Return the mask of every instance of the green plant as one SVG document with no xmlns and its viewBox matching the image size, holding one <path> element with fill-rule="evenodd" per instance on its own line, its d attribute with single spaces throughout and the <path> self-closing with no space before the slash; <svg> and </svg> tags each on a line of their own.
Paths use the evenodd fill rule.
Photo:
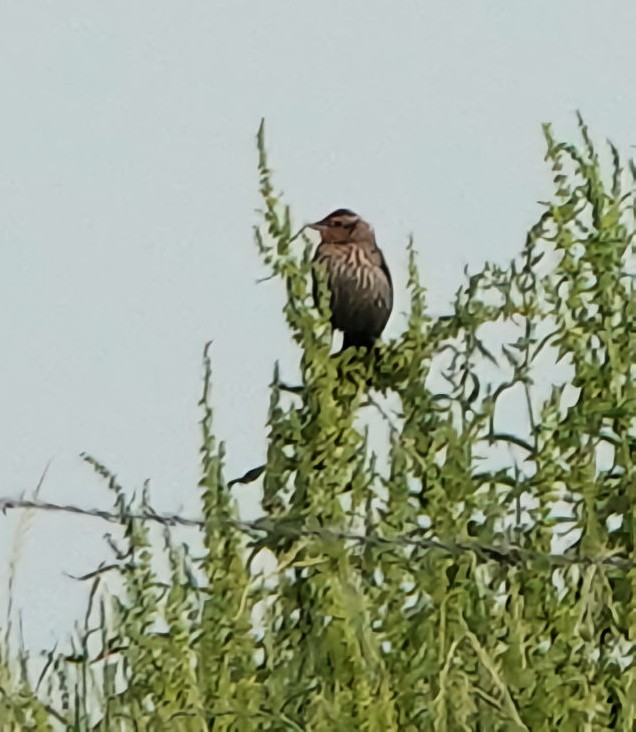
<svg viewBox="0 0 636 732">
<path fill-rule="evenodd" d="M 293 234 L 290 212 L 273 190 L 261 126 L 258 139 L 263 221 L 255 236 L 264 262 L 287 290 L 284 315 L 300 352 L 301 385 L 290 394 L 273 369 L 266 466 L 247 475 L 245 481 L 263 474 L 263 519 L 241 522 L 223 468 L 223 448 L 213 437 L 210 401 L 211 363 L 206 349 L 202 431 L 201 534 L 205 553 L 199 560 L 164 536 L 169 578 L 160 579 L 153 567 L 147 499 L 131 502 L 108 469 L 88 459 L 109 482 L 125 534 L 114 561 L 123 587 L 113 595 L 104 592 L 104 574 L 96 574 L 88 615 L 72 655 L 51 652 L 37 692 L 72 729 L 305 730 L 539 730 L 632 729 L 636 719 L 634 662 L 635 600 L 636 309 L 633 258 L 635 168 L 624 169 L 615 148 L 604 164 L 580 119 L 582 146 L 556 142 L 548 125 L 544 129 L 555 188 L 517 258 L 506 267 L 490 264 L 465 279 L 446 318 L 429 317 L 412 241 L 408 244 L 410 307 L 403 333 L 373 356 L 331 355 L 325 291 L 318 314 L 311 301 L 309 241 Z M 25 697 L 0 664 L 0 710 L 12 724 Z M 255 555 L 269 552 L 271 571 L 262 576 L 252 570 Z M 499 427 L 506 408 L 518 414 L 514 434 Z M 558 383 L 534 383 L 555 363 Z M 369 431 L 385 427 L 383 444 L 372 449 Z M 25 698 L 43 719 L 34 693 Z"/>
</svg>

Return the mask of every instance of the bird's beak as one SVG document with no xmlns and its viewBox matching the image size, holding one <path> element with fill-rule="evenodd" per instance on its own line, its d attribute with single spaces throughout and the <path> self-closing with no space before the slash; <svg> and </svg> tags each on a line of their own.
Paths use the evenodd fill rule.
<svg viewBox="0 0 636 732">
<path fill-rule="evenodd" d="M 307 228 L 313 229 L 314 230 L 321 231 L 328 227 L 327 226 L 322 220 L 317 222 L 307 224 Z"/>
</svg>

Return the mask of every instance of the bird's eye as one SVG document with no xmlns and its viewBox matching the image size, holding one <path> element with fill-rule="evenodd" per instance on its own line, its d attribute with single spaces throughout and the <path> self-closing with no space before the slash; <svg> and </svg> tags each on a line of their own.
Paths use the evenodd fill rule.
<svg viewBox="0 0 636 732">
<path fill-rule="evenodd" d="M 336 220 L 332 221 L 332 226 L 342 226 L 342 222 L 339 220 Z"/>
</svg>

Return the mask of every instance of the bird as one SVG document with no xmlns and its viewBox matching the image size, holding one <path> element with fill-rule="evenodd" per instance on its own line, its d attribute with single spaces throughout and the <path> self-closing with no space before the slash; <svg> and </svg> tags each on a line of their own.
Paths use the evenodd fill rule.
<svg viewBox="0 0 636 732">
<path fill-rule="evenodd" d="M 377 244 L 373 227 L 350 209 L 340 207 L 308 227 L 319 232 L 321 239 L 313 258 L 314 266 L 313 297 L 318 307 L 319 303 L 318 281 L 315 269 L 323 266 L 326 270 L 327 286 L 330 294 L 331 325 L 344 333 L 342 351 L 352 347 L 372 348 L 384 329 L 391 313 L 393 304 L 393 287 L 390 273 L 382 252 Z"/>
</svg>

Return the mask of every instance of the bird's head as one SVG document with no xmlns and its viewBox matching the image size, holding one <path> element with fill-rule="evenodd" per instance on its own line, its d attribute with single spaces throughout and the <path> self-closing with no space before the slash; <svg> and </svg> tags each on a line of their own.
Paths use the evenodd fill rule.
<svg viewBox="0 0 636 732">
<path fill-rule="evenodd" d="M 334 211 L 319 221 L 308 225 L 309 228 L 319 231 L 323 242 L 336 244 L 340 243 L 344 244 L 352 242 L 375 241 L 374 230 L 369 224 L 351 210 L 342 208 Z"/>
</svg>

